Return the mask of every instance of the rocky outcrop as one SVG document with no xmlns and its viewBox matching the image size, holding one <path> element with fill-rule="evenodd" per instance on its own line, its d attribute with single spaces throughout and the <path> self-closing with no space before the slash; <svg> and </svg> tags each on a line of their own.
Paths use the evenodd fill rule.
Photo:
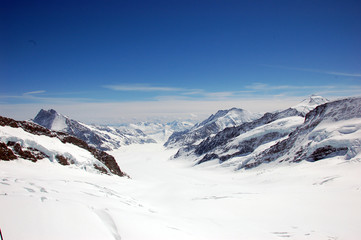
<svg viewBox="0 0 361 240">
<path fill-rule="evenodd" d="M 107 167 L 106 173 L 110 174 L 111 173 L 120 176 L 128 176 L 123 172 L 121 171 L 113 156 L 109 155 L 109 154 L 94 147 L 90 146 L 84 141 L 68 134 L 61 132 L 52 131 L 44 127 L 38 125 L 34 123 L 26 121 L 17 121 L 13 119 L 0 116 L 0 126 L 8 126 L 14 128 L 20 128 L 27 132 L 35 135 L 51 137 L 52 138 L 58 138 L 63 144 L 67 143 L 72 144 L 88 151 L 93 155 L 95 159 L 96 159 Z M 34 162 L 49 157 L 43 152 L 38 149 L 31 147 L 31 148 L 22 146 L 21 142 L 8 141 L 6 142 L 0 142 L 0 160 L 11 160 L 19 158 L 30 160 Z M 65 165 L 73 164 L 73 161 L 64 156 L 57 154 L 55 157 L 60 164 Z M 98 169 L 105 168 L 97 165 Z"/>
</svg>

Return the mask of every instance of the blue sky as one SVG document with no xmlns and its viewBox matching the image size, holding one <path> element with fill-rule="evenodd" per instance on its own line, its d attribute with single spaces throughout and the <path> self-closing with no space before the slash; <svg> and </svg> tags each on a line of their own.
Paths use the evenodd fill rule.
<svg viewBox="0 0 361 240">
<path fill-rule="evenodd" d="M 144 114 L 144 105 L 153 114 L 176 116 L 175 108 L 182 108 L 177 116 L 185 113 L 193 115 L 207 108 L 207 114 L 219 107 L 241 107 L 252 110 L 267 111 L 259 106 L 268 104 L 250 101 L 262 99 L 266 102 L 274 101 L 273 109 L 284 106 L 280 103 L 296 101 L 314 93 L 330 98 L 361 95 L 361 1 L 353 1 L 200 1 L 30 1 L 4 0 L 0 3 L 0 77 L 1 81 L 0 96 L 0 110 L 9 117 L 26 118 L 33 117 L 41 107 L 61 109 L 70 115 L 94 122 L 105 121 L 111 122 L 120 116 L 106 113 L 107 119 L 94 118 L 93 114 L 111 104 L 119 114 L 137 117 L 137 111 Z"/>
</svg>

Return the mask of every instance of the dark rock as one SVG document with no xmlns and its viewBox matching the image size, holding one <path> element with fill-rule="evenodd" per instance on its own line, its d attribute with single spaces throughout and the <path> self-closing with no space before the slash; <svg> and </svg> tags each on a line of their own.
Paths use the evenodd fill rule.
<svg viewBox="0 0 361 240">
<path fill-rule="evenodd" d="M 57 160 L 60 164 L 65 166 L 66 165 L 70 165 L 70 161 L 71 163 L 70 159 L 67 159 L 69 158 L 62 156 L 64 155 L 57 155 L 55 156 Z"/>
<path fill-rule="evenodd" d="M 318 148 L 311 154 L 307 160 L 310 161 L 317 161 L 325 158 L 337 156 L 341 156 L 346 154 L 348 150 L 348 148 L 347 147 L 343 147 L 337 148 L 330 145 L 329 145 L 322 147 Z"/>
<path fill-rule="evenodd" d="M 0 143 L 0 160 L 8 161 L 11 160 L 17 159 L 17 157 L 11 149 L 9 148 L 8 147 L 5 143 L 1 142 Z"/>
</svg>

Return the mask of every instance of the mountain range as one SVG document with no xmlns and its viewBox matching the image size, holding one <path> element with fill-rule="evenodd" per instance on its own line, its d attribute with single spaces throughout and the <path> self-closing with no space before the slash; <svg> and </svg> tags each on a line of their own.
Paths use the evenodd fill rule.
<svg viewBox="0 0 361 240">
<path fill-rule="evenodd" d="M 234 108 L 227 110 L 220 110 L 203 121 L 194 125 L 192 123 L 175 121 L 167 124 L 157 123 L 145 123 L 129 124 L 122 126 L 102 126 L 88 125 L 77 121 L 58 113 L 54 110 L 41 110 L 31 122 L 21 123 L 33 126 L 42 126 L 59 136 L 65 134 L 78 139 L 88 145 L 86 148 L 93 148 L 99 151 L 116 149 L 122 146 L 133 144 L 155 143 L 163 140 L 169 136 L 164 146 L 169 149 L 178 149 L 173 158 L 191 160 L 196 165 L 212 162 L 227 167 L 231 167 L 236 170 L 252 168 L 268 162 L 298 162 L 304 160 L 315 161 L 332 156 L 344 156 L 349 159 L 355 157 L 360 151 L 360 98 L 348 98 L 332 102 L 320 96 L 313 95 L 295 106 L 281 111 L 269 112 L 262 115 L 254 114 L 242 109 Z M 10 144 L 13 150 L 15 145 Z"/>
<path fill-rule="evenodd" d="M 58 113 L 53 109 L 47 110 L 41 109 L 34 119 L 32 121 L 35 123 L 47 128 L 51 130 L 64 132 L 76 137 L 88 143 L 88 144 L 101 150 L 110 150 L 118 148 L 121 146 L 137 143 L 141 144 L 144 143 L 154 143 L 155 140 L 145 135 L 142 131 L 138 129 L 128 128 L 119 128 L 108 126 L 98 126 L 85 124 Z"/>
<path fill-rule="evenodd" d="M 245 122 L 249 122 L 258 118 L 260 114 L 252 114 L 246 110 L 235 108 L 227 110 L 219 110 L 217 113 L 213 114 L 208 118 L 200 123 L 198 123 L 191 128 L 183 131 L 174 132 L 169 138 L 164 145 L 165 147 L 172 148 L 187 146 L 199 143 L 199 142 L 212 135 L 217 133 L 226 128 L 241 124 Z"/>
<path fill-rule="evenodd" d="M 278 163 L 283 162 L 316 161 L 334 156 L 343 156 L 347 159 L 352 159 L 360 153 L 361 149 L 360 143 L 361 129 L 361 98 L 349 98 L 331 102 L 319 96 L 312 96 L 296 106 L 285 110 L 272 113 L 267 113 L 258 119 L 223 129 L 217 133 L 208 137 L 197 143 L 198 139 L 190 140 L 179 149 L 173 158 L 184 158 L 193 161 L 196 165 L 211 161 L 223 166 L 232 167 L 236 170 L 256 167 L 264 163 L 274 162 Z M 184 133 L 184 137 L 189 137 L 190 133 Z M 182 133 L 177 137 L 182 140 Z"/>
</svg>

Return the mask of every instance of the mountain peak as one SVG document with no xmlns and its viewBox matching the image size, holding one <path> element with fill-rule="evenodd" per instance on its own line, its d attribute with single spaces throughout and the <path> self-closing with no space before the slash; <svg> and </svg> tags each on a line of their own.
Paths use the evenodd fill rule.
<svg viewBox="0 0 361 240">
<path fill-rule="evenodd" d="M 326 103 L 330 101 L 329 100 L 321 96 L 314 94 L 312 94 L 309 98 L 305 99 L 298 104 L 293 107 L 292 108 L 304 114 L 306 114 L 318 106 Z"/>
<path fill-rule="evenodd" d="M 33 121 L 38 124 L 52 130 L 58 131 L 62 131 L 67 128 L 66 119 L 68 119 L 64 116 L 56 112 L 57 111 L 53 109 L 47 110 L 41 109 L 34 119 Z"/>
</svg>

